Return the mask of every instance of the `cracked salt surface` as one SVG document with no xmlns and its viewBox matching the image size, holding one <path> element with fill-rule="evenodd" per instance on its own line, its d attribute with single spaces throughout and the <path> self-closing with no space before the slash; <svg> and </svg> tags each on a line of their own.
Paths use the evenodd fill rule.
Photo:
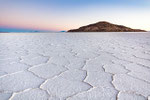
<svg viewBox="0 0 150 100">
<path fill-rule="evenodd" d="M 33 90 L 28 90 L 23 92 L 17 93 L 14 94 L 11 98 L 11 100 L 48 100 L 49 96 L 46 92 L 46 91 L 39 89 L 31 89 Z"/>
<path fill-rule="evenodd" d="M 88 84 L 81 81 L 75 81 L 77 80 L 73 81 L 62 78 L 57 77 L 53 79 L 49 79 L 45 84 L 42 84 L 41 88 L 48 91 L 49 94 L 59 97 L 60 99 L 64 99 L 68 97 L 83 91 L 86 91 L 90 89 L 92 87 L 88 85 Z"/>
<path fill-rule="evenodd" d="M 45 81 L 44 80 L 40 78 L 39 78 L 31 73 L 29 72 L 23 71 L 25 72 L 18 72 L 11 74 L 9 74 L 0 78 L 0 91 L 8 91 L 15 92 L 22 91 L 29 88 L 36 88 L 41 84 L 43 84 L 41 83 Z"/>
<path fill-rule="evenodd" d="M 58 66 L 53 64 L 46 63 L 48 64 L 38 65 L 40 66 L 34 66 L 34 67 L 29 69 L 29 71 L 33 72 L 34 74 L 38 75 L 38 76 L 46 79 L 51 78 L 67 70 L 68 69 L 62 66 Z"/>
<path fill-rule="evenodd" d="M 0 93 L 0 100 L 7 100 L 11 97 L 11 93 Z"/>
<path fill-rule="evenodd" d="M 110 87 L 108 88 L 100 87 L 98 88 L 94 88 L 88 91 L 86 91 L 82 93 L 80 93 L 72 97 L 70 97 L 66 100 L 116 100 L 116 97 L 113 95 L 117 95 L 117 92 L 114 88 Z"/>
<path fill-rule="evenodd" d="M 146 100 L 146 98 L 140 95 L 139 95 L 132 93 L 120 92 L 119 95 L 119 100 Z"/>
<path fill-rule="evenodd" d="M 0 100 L 117 100 L 147 100 L 147 97 L 150 96 L 150 33 L 80 33 L 47 33 L 29 34 L 5 33 L 0 34 Z"/>
</svg>

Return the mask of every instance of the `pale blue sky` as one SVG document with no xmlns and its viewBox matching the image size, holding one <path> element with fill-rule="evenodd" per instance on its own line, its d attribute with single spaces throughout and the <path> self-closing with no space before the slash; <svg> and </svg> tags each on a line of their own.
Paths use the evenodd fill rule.
<svg viewBox="0 0 150 100">
<path fill-rule="evenodd" d="M 93 23 L 100 21 L 108 21 L 113 23 L 118 24 L 124 25 L 133 28 L 138 28 L 148 30 L 150 30 L 150 19 L 149 21 L 150 15 L 150 0 L 0 0 L 0 30 L 7 28 L 8 29 L 12 29 L 13 28 L 17 30 L 18 29 L 40 30 L 49 30 L 56 31 L 67 30 L 80 27 L 81 26 Z"/>
</svg>

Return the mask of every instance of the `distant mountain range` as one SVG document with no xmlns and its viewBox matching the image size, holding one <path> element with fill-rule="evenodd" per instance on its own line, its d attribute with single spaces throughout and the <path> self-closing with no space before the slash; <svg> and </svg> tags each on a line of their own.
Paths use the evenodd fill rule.
<svg viewBox="0 0 150 100">
<path fill-rule="evenodd" d="M 65 31 L 59 31 L 62 32 L 67 32 Z"/>
<path fill-rule="evenodd" d="M 93 24 L 92 24 L 85 26 L 81 27 L 78 29 L 69 30 L 68 32 L 147 32 L 145 30 L 135 29 L 131 29 L 133 28 L 126 27 L 122 25 L 117 25 L 104 21 L 100 22 L 97 23 Z"/>
<path fill-rule="evenodd" d="M 0 27 L 0 33 L 11 33 L 11 32 L 15 33 L 13 32 L 17 33 L 15 32 L 20 33 L 20 32 L 27 33 L 33 33 L 46 32 L 50 32 L 52 31 L 39 30 L 26 29 L 14 28 L 10 28 Z"/>
</svg>

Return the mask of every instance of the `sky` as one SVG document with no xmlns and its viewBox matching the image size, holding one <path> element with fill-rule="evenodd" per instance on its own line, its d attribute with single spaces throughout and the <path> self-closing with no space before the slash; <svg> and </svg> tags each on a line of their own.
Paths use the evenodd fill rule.
<svg viewBox="0 0 150 100">
<path fill-rule="evenodd" d="M 101 21 L 107 21 L 115 24 L 124 25 L 132 28 L 139 29 L 143 29 L 149 31 L 150 31 L 150 0 L 0 0 L 0 31 L 15 31 L 19 32 L 23 31 L 24 32 L 29 30 L 32 31 L 38 30 L 43 31 L 65 31 L 78 28 L 82 26 L 94 23 Z"/>
</svg>

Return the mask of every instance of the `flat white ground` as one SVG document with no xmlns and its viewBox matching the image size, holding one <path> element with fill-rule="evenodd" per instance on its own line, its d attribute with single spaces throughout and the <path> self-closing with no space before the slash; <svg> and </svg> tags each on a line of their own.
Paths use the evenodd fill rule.
<svg viewBox="0 0 150 100">
<path fill-rule="evenodd" d="M 146 100 L 150 94 L 150 33 L 48 33 L 36 33 L 38 34 L 19 33 L 18 34 L 12 33 L 8 34 L 0 34 L 0 100 L 117 100 Z"/>
</svg>

